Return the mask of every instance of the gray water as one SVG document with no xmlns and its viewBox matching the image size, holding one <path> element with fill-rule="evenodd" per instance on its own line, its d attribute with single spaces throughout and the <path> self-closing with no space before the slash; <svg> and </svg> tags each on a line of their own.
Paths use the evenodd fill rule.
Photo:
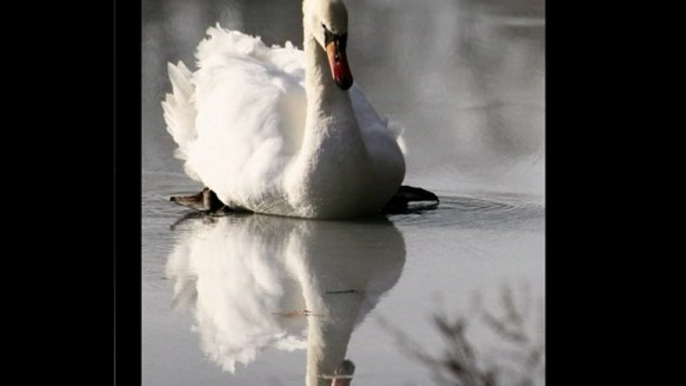
<svg viewBox="0 0 686 386">
<path fill-rule="evenodd" d="M 347 334 L 346 355 L 357 367 L 352 385 L 434 385 L 431 369 L 408 353 L 395 332 L 401 333 L 438 357 L 447 344 L 431 319 L 434 314 L 470 315 L 478 298 L 482 307 L 498 311 L 503 285 L 510 284 L 517 294 L 530 293 L 534 307 L 526 328 L 537 340 L 545 335 L 539 319 L 545 298 L 544 86 L 544 4 L 542 0 L 346 0 L 350 13 L 349 58 L 355 78 L 377 109 L 406 127 L 404 138 L 408 148 L 406 184 L 428 188 L 441 196 L 441 205 L 435 210 L 354 222 L 322 222 L 258 216 L 232 216 L 218 219 L 184 218 L 189 212 L 167 201 L 170 195 L 197 191 L 200 187 L 183 175 L 180 162 L 173 158 L 173 141 L 165 131 L 160 102 L 170 90 L 166 75 L 166 62 L 182 60 L 193 70 L 193 51 L 208 26 L 216 24 L 261 36 L 267 44 L 302 43 L 300 1 L 294 1 L 144 0 L 142 53 L 143 259 L 143 385 L 304 385 L 306 376 L 308 329 L 327 319 L 323 316 L 298 314 L 317 297 L 353 329 Z M 512 350 L 475 317 L 467 333 L 483 365 L 509 363 L 503 354 Z M 511 363 L 502 384 L 515 381 L 516 366 Z M 545 384 L 542 368 L 532 375 L 537 385 Z M 343 293 L 327 297 L 328 286 L 341 286 Z"/>
</svg>

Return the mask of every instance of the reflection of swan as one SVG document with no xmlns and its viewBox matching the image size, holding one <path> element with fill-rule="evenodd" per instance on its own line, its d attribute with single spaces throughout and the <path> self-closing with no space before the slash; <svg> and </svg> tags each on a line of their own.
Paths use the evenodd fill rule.
<svg viewBox="0 0 686 386">
<path fill-rule="evenodd" d="M 339 0 L 305 0 L 303 4 L 304 52 L 287 43 L 285 47 L 268 48 L 257 38 L 219 28 L 208 28 L 209 37 L 200 43 L 197 54 L 199 70 L 192 74 L 181 62 L 176 66 L 168 65 L 174 92 L 163 103 L 168 130 L 178 145 L 177 156 L 185 161 L 185 170 L 189 176 L 203 183 L 224 204 L 257 212 L 299 217 L 322 218 L 352 217 L 375 213 L 396 193 L 404 177 L 405 169 L 404 158 L 397 141 L 401 129 L 376 112 L 361 90 L 353 82 L 346 54 L 348 19 L 345 5 Z"/>
<path fill-rule="evenodd" d="M 192 222 L 193 229 L 177 244 L 167 263 L 167 273 L 174 281 L 174 303 L 192 305 L 203 351 L 227 371 L 235 371 L 236 363 L 250 364 L 260 352 L 270 347 L 283 350 L 307 349 L 307 385 L 330 385 L 332 380 L 327 379 L 343 361 L 353 329 L 377 303 L 380 297 L 396 283 L 404 265 L 405 247 L 402 235 L 386 218 L 372 218 L 364 221 L 346 222 L 311 221 L 256 215 L 231 216 L 213 219 L 214 223 Z"/>
</svg>

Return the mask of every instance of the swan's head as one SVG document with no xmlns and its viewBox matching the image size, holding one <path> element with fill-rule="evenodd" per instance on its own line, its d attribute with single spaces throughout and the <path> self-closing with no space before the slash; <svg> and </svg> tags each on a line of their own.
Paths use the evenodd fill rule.
<svg viewBox="0 0 686 386">
<path fill-rule="evenodd" d="M 327 53 L 329 63 L 332 76 L 338 87 L 344 90 L 349 89 L 353 83 L 353 79 L 347 58 L 346 52 L 348 32 L 348 14 L 345 4 L 339 0 L 321 0 L 317 1 L 309 1 L 310 5 L 306 4 L 306 15 L 310 15 L 308 19 L 310 30 L 317 41 L 320 45 Z"/>
</svg>

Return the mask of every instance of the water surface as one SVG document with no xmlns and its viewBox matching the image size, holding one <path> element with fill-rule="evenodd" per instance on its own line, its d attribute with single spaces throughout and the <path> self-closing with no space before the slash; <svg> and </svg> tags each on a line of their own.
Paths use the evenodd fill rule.
<svg viewBox="0 0 686 386">
<path fill-rule="evenodd" d="M 539 300 L 544 298 L 544 207 L 525 196 L 498 197 L 498 201 L 468 197 L 444 197 L 440 208 L 426 212 L 341 222 L 291 219 L 260 215 L 235 215 L 218 218 L 194 217 L 182 220 L 188 212 L 168 201 L 167 196 L 191 188 L 185 176 L 170 174 L 145 174 L 143 249 L 143 380 L 145 385 L 304 385 L 309 354 L 308 335 L 327 320 L 341 328 L 332 339 L 347 340 L 345 357 L 353 360 L 357 367 L 354 384 L 395 385 L 401 380 L 418 385 L 428 384 L 429 370 L 404 352 L 378 318 L 389 322 L 434 353 L 443 344 L 430 317 L 438 311 L 462 311 L 470 309 L 475 294 L 481 294 L 487 303 L 495 305 L 501 283 L 528 284 Z M 475 330 L 474 341 L 488 350 L 488 334 Z"/>
</svg>

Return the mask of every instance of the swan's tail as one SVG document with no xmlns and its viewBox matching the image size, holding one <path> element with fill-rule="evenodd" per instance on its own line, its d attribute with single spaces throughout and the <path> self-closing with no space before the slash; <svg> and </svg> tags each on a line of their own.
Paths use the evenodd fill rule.
<svg viewBox="0 0 686 386">
<path fill-rule="evenodd" d="M 174 91 L 170 94 L 166 94 L 166 99 L 162 103 L 167 130 L 178 145 L 178 149 L 174 153 L 175 157 L 184 160 L 188 160 L 188 151 L 189 147 L 197 137 L 197 133 L 195 127 L 196 110 L 193 102 L 194 86 L 191 82 L 192 73 L 184 64 L 180 60 L 177 65 L 168 62 L 168 71 Z M 192 178 L 197 179 L 196 174 L 186 167 L 186 173 Z"/>
</svg>

